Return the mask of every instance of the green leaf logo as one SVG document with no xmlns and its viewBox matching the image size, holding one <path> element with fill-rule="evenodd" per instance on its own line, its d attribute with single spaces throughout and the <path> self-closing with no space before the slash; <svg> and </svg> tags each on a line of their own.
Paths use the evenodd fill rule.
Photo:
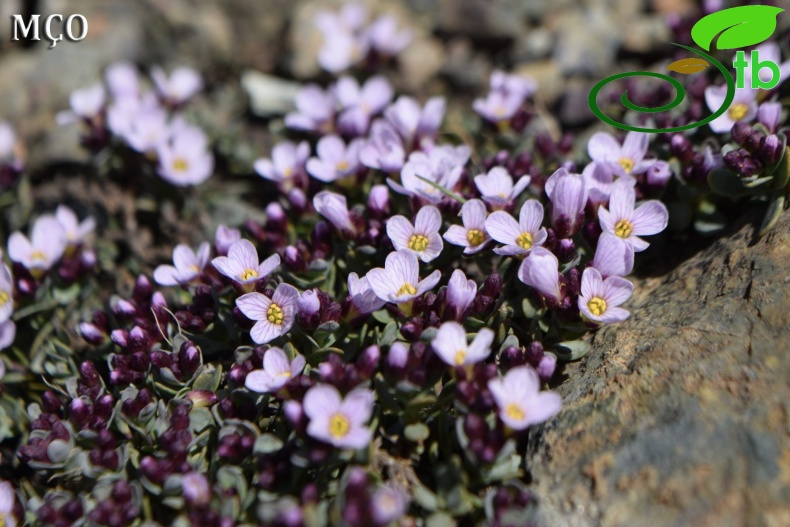
<svg viewBox="0 0 790 527">
<path fill-rule="evenodd" d="M 762 5 L 751 5 L 731 8 L 716 12 L 704 17 L 693 26 L 691 36 L 695 43 L 702 48 L 709 52 L 715 37 L 720 34 L 716 44 L 717 49 L 733 49 L 751 46 L 758 44 L 769 38 L 774 33 L 777 24 L 776 17 L 785 9 Z"/>
</svg>

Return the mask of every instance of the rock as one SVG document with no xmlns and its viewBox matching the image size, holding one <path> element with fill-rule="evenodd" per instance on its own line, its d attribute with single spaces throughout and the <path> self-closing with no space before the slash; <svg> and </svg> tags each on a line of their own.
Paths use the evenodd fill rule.
<svg viewBox="0 0 790 527">
<path fill-rule="evenodd" d="M 451 34 L 485 38 L 485 39 L 500 38 L 518 38 L 525 30 L 523 5 L 529 3 L 516 0 L 440 0 L 437 15 L 437 25 L 440 30 Z"/>
<path fill-rule="evenodd" d="M 252 70 L 247 70 L 242 74 L 241 83 L 243 89 L 249 98 L 251 111 L 256 115 L 264 117 L 274 115 L 281 115 L 295 109 L 295 100 L 300 84 L 289 81 L 270 75 L 265 74 Z"/>
<path fill-rule="evenodd" d="M 514 73 L 534 79 L 538 86 L 535 98 L 548 105 L 554 103 L 563 90 L 564 84 L 564 79 L 556 63 L 550 60 L 543 61 L 525 64 L 514 69 Z"/>
<path fill-rule="evenodd" d="M 639 17 L 633 20 L 629 25 L 623 36 L 623 47 L 626 51 L 640 53 L 646 53 L 655 52 L 656 48 L 663 46 L 673 38 L 671 32 L 665 21 L 654 16 L 648 17 Z"/>
<path fill-rule="evenodd" d="M 481 95 L 487 92 L 491 68 L 491 64 L 483 54 L 475 52 L 475 49 L 470 40 L 459 38 L 450 41 L 447 45 L 447 59 L 440 72 L 445 75 L 454 87 Z"/>
<path fill-rule="evenodd" d="M 566 403 L 560 416 L 531 438 L 527 458 L 540 502 L 541 525 L 587 527 L 714 525 L 721 527 L 790 525 L 790 362 L 786 359 L 790 333 L 790 214 L 786 213 L 763 240 L 754 241 L 758 216 L 729 239 L 720 239 L 664 277 L 639 279 L 634 296 L 628 303 L 631 319 L 617 326 L 605 328 L 595 335 L 591 352 L 582 360 L 565 366 L 566 381 L 557 388 Z"/>
<path fill-rule="evenodd" d="M 585 74 L 595 74 L 607 71 L 612 64 L 620 42 L 619 34 L 621 31 L 607 10 L 597 9 L 584 13 L 578 10 L 570 11 L 563 15 L 559 21 L 556 33 L 558 40 L 554 50 L 553 57 L 564 74 L 578 73 Z"/>
<path fill-rule="evenodd" d="M 394 79 L 397 88 L 402 88 L 410 92 L 424 91 L 425 84 L 438 73 L 446 62 L 446 53 L 443 45 L 436 39 L 423 36 L 419 36 L 397 57 L 400 65 L 401 75 Z"/>
</svg>

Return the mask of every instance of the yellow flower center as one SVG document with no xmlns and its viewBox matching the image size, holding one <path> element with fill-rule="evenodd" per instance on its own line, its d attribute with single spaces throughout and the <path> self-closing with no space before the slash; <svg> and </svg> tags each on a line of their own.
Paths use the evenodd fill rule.
<svg viewBox="0 0 790 527">
<path fill-rule="evenodd" d="M 533 238 L 531 234 L 526 231 L 517 237 L 516 241 L 517 245 L 525 249 L 531 249 L 533 242 Z"/>
<path fill-rule="evenodd" d="M 284 319 L 284 315 L 282 310 L 276 303 L 272 303 L 269 307 L 267 311 L 267 320 L 271 323 L 277 325 L 282 325 Z"/>
<path fill-rule="evenodd" d="M 615 234 L 619 237 L 624 238 L 628 238 L 632 231 L 633 227 L 631 223 L 625 219 L 621 219 L 623 220 L 618 221 L 615 227 Z"/>
<path fill-rule="evenodd" d="M 418 234 L 414 234 L 410 239 L 408 243 L 408 248 L 414 251 L 420 252 L 425 250 L 428 245 L 428 240 L 425 236 Z"/>
<path fill-rule="evenodd" d="M 410 284 L 408 283 L 404 283 L 397 292 L 396 296 L 408 295 L 412 295 L 416 294 L 416 288 Z"/>
<path fill-rule="evenodd" d="M 246 281 L 246 280 L 257 277 L 259 276 L 257 270 L 251 269 L 246 269 L 242 272 L 241 277 L 241 279 Z"/>
<path fill-rule="evenodd" d="M 741 103 L 737 103 L 732 105 L 728 111 L 730 118 L 735 121 L 739 121 L 743 119 L 747 114 L 749 109 L 748 105 Z"/>
<path fill-rule="evenodd" d="M 293 175 L 294 171 L 293 168 L 289 167 L 283 171 L 283 174 L 284 178 L 289 178 Z"/>
<path fill-rule="evenodd" d="M 628 158 L 619 158 L 619 163 L 626 173 L 630 173 L 634 166 L 634 162 L 632 159 Z"/>
<path fill-rule="evenodd" d="M 291 372 L 289 371 L 284 371 L 279 373 L 275 376 L 279 377 L 283 377 L 290 378 L 291 376 Z"/>
<path fill-rule="evenodd" d="M 461 349 L 456 352 L 455 359 L 455 364 L 459 366 L 463 364 L 466 356 L 466 351 Z"/>
<path fill-rule="evenodd" d="M 37 260 L 44 261 L 46 260 L 46 256 L 44 252 L 39 250 L 35 250 L 31 255 L 31 260 Z"/>
<path fill-rule="evenodd" d="M 520 421 L 524 419 L 525 414 L 522 408 L 518 405 L 514 403 L 508 403 L 505 408 L 505 412 L 509 418 L 516 421 Z"/>
<path fill-rule="evenodd" d="M 173 161 L 172 166 L 172 167 L 175 171 L 182 172 L 187 170 L 189 166 L 188 162 L 184 159 L 182 158 L 178 158 Z"/>
<path fill-rule="evenodd" d="M 198 273 L 200 270 L 197 265 L 190 265 L 189 268 L 191 270 L 194 272 Z"/>
<path fill-rule="evenodd" d="M 6 518 L 7 514 L 5 513 L 0 513 L 0 527 L 6 527 L 7 523 L 6 522 Z"/>
<path fill-rule="evenodd" d="M 349 164 L 347 161 L 343 160 L 339 162 L 338 162 L 336 166 L 337 170 L 340 171 L 344 171 L 348 169 L 349 168 Z"/>
<path fill-rule="evenodd" d="M 587 306 L 590 312 L 596 316 L 600 316 L 606 311 L 607 307 L 606 301 L 602 298 L 598 297 L 593 297 L 590 301 L 589 299 Z"/>
<path fill-rule="evenodd" d="M 336 413 L 331 416 L 329 423 L 329 432 L 332 437 L 337 438 L 341 438 L 347 435 L 350 428 L 350 424 L 348 418 L 342 414 Z"/>
<path fill-rule="evenodd" d="M 484 242 L 484 236 L 481 230 L 475 229 L 470 229 L 467 233 L 467 240 L 471 246 L 477 246 Z"/>
<path fill-rule="evenodd" d="M 0 306 L 4 305 L 8 302 L 9 298 L 9 295 L 4 291 L 0 291 Z"/>
</svg>

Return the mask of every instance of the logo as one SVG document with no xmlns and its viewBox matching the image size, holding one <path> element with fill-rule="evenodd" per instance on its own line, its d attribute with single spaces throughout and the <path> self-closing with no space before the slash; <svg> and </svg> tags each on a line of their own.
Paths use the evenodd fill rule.
<svg viewBox="0 0 790 527">
<path fill-rule="evenodd" d="M 685 97 L 685 89 L 677 79 L 665 74 L 647 71 L 627 72 L 614 75 L 601 80 L 591 90 L 588 99 L 591 110 L 601 120 L 622 130 L 650 133 L 677 132 L 692 129 L 708 124 L 726 112 L 734 99 L 736 88 L 770 89 L 779 84 L 780 70 L 777 64 L 768 60 L 761 61 L 757 51 L 752 51 L 747 61 L 745 51 L 738 51 L 732 66 L 737 72 L 737 83 L 725 66 L 707 53 L 711 51 L 714 39 L 719 35 L 714 48 L 726 50 L 754 46 L 768 39 L 776 30 L 776 17 L 785 9 L 761 5 L 751 5 L 731 8 L 707 15 L 694 25 L 691 32 L 691 38 L 704 51 L 680 44 L 672 43 L 698 56 L 672 62 L 666 69 L 681 74 L 692 74 L 700 72 L 712 65 L 721 73 L 727 84 L 726 96 L 720 108 L 701 121 L 680 126 L 660 129 L 631 126 L 614 120 L 602 112 L 597 104 L 597 97 L 602 88 L 611 82 L 628 77 L 650 77 L 669 82 L 675 90 L 675 97 L 671 102 L 660 107 L 653 108 L 636 105 L 628 99 L 627 90 L 622 93 L 621 102 L 625 108 L 641 113 L 657 113 L 671 110 L 681 104 Z M 771 74 L 770 80 L 762 80 L 759 73 L 768 69 Z"/>
</svg>

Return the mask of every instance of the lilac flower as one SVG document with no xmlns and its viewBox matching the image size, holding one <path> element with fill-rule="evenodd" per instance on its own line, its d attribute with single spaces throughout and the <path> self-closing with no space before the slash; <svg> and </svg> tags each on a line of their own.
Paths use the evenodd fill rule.
<svg viewBox="0 0 790 527">
<path fill-rule="evenodd" d="M 614 276 L 627 276 L 632 271 L 634 263 L 634 249 L 632 245 L 625 240 L 609 232 L 603 232 L 599 238 L 592 264 L 600 273 L 603 277 Z"/>
<path fill-rule="evenodd" d="M 241 232 L 237 229 L 231 228 L 221 223 L 217 228 L 215 235 L 215 242 L 214 242 L 216 253 L 220 256 L 226 256 L 231 245 L 235 242 L 241 239 Z"/>
<path fill-rule="evenodd" d="M 14 508 L 16 500 L 16 496 L 14 488 L 10 482 L 0 480 L 0 523 L 4 527 L 17 527 L 17 520 L 14 514 Z"/>
<path fill-rule="evenodd" d="M 535 247 L 543 244 L 547 237 L 547 232 L 541 225 L 544 214 L 543 206 L 536 200 L 527 200 L 522 206 L 518 222 L 509 214 L 503 211 L 494 211 L 485 221 L 485 229 L 493 239 L 505 245 L 504 247 L 493 249 L 498 254 L 511 256 L 527 254 Z"/>
<path fill-rule="evenodd" d="M 0 350 L 6 349 L 12 345 L 15 339 L 16 333 L 16 328 L 15 323 L 11 320 L 7 320 L 4 322 L 0 323 Z"/>
<path fill-rule="evenodd" d="M 347 234 L 353 234 L 355 229 L 350 216 L 345 196 L 329 191 L 321 191 L 313 197 L 313 205 L 318 213 L 322 215 L 328 219 L 339 232 Z"/>
<path fill-rule="evenodd" d="M 387 186 L 378 184 L 371 187 L 368 197 L 367 206 L 372 210 L 382 214 L 387 214 L 389 211 L 389 190 Z"/>
<path fill-rule="evenodd" d="M 465 247 L 464 254 L 468 255 L 476 253 L 483 249 L 490 242 L 490 237 L 485 227 L 485 223 L 487 215 L 485 204 L 476 198 L 465 202 L 461 207 L 460 214 L 463 223 L 463 227 L 456 225 L 450 226 L 444 235 L 444 239 L 449 243 Z"/>
<path fill-rule="evenodd" d="M 414 225 L 403 216 L 397 215 L 390 218 L 386 225 L 388 235 L 397 250 L 407 250 L 412 252 L 424 262 L 429 262 L 438 257 L 443 248 L 443 242 L 439 233 L 442 223 L 441 214 L 438 209 L 432 206 L 425 206 L 420 209 L 416 216 Z"/>
<path fill-rule="evenodd" d="M 299 294 L 295 287 L 281 282 L 276 289 L 271 299 L 264 295 L 256 292 L 248 293 L 236 299 L 236 305 L 246 317 L 256 322 L 251 331 L 251 337 L 256 344 L 265 344 L 278 337 L 287 334 L 293 324 L 296 312 L 296 304 Z"/>
<path fill-rule="evenodd" d="M 263 369 L 255 370 L 248 373 L 245 381 L 245 385 L 249 390 L 261 393 L 275 393 L 281 388 L 291 379 L 301 374 L 306 362 L 305 358 L 301 355 L 296 355 L 293 360 L 289 361 L 287 356 L 283 350 L 277 347 L 273 347 L 266 351 L 263 358 Z"/>
<path fill-rule="evenodd" d="M 408 496 L 401 490 L 388 485 L 383 485 L 375 490 L 372 494 L 371 499 L 371 516 L 373 521 L 378 525 L 388 525 L 402 517 L 406 512 L 409 503 Z"/>
<path fill-rule="evenodd" d="M 157 152 L 159 160 L 158 174 L 165 180 L 172 184 L 180 187 L 198 185 L 210 177 L 214 168 L 214 157 L 208 148 L 206 135 L 198 128 L 193 126 L 185 126 L 176 131 L 169 141 L 159 145 Z"/>
<path fill-rule="evenodd" d="M 306 169 L 314 178 L 327 183 L 353 176 L 359 168 L 359 151 L 362 145 L 362 139 L 354 139 L 347 146 L 339 136 L 333 135 L 328 135 L 321 138 L 317 144 L 318 157 L 310 158 L 306 164 Z"/>
<path fill-rule="evenodd" d="M 190 247 L 180 244 L 175 247 L 173 254 L 173 260 L 174 266 L 168 265 L 161 265 L 156 268 L 153 275 L 154 280 L 160 285 L 167 286 L 181 285 L 186 284 L 199 277 L 208 263 L 210 255 L 210 246 L 208 242 L 204 242 L 200 244 L 196 254 Z"/>
<path fill-rule="evenodd" d="M 63 230 L 69 245 L 80 245 L 86 236 L 95 229 L 95 221 L 93 217 L 88 217 L 80 223 L 75 213 L 68 207 L 64 205 L 59 205 L 55 214 L 56 218 Z"/>
<path fill-rule="evenodd" d="M 441 277 L 441 273 L 438 269 L 421 281 L 419 275 L 419 266 L 417 258 L 411 251 L 402 250 L 388 254 L 384 268 L 375 268 L 369 271 L 366 276 L 371 287 L 379 298 L 386 301 L 400 304 L 409 302 L 430 290 L 437 284 Z"/>
<path fill-rule="evenodd" d="M 537 290 L 544 297 L 554 303 L 558 303 L 561 299 L 562 295 L 560 285 L 559 263 L 557 257 L 552 253 L 542 247 L 535 247 L 524 260 L 521 265 L 518 272 L 518 276 L 521 281 Z"/>
<path fill-rule="evenodd" d="M 297 301 L 297 314 L 298 312 L 300 322 L 308 322 L 312 319 L 317 316 L 321 307 L 321 303 L 318 294 L 318 289 L 310 289 L 301 293 Z"/>
<path fill-rule="evenodd" d="M 452 311 L 453 315 L 456 320 L 462 320 L 464 314 L 474 301 L 477 294 L 477 284 L 472 280 L 467 278 L 462 270 L 456 269 L 451 276 L 446 289 L 446 297 L 447 307 Z"/>
<path fill-rule="evenodd" d="M 560 168 L 546 181 L 545 190 L 552 204 L 551 212 L 552 224 L 558 236 L 563 238 L 570 237 L 578 231 L 584 219 L 584 211 L 588 196 L 584 178 L 580 175 L 570 173 L 564 168 Z"/>
<path fill-rule="evenodd" d="M 532 78 L 517 74 L 509 74 L 501 70 L 496 70 L 491 74 L 490 81 L 490 90 L 517 95 L 526 98 L 534 94 L 537 89 L 537 84 Z"/>
<path fill-rule="evenodd" d="M 54 216 L 46 215 L 37 219 L 33 225 L 31 238 L 29 239 L 19 231 L 12 233 L 8 241 L 8 255 L 11 260 L 21 264 L 35 275 L 39 276 L 49 269 L 63 256 L 67 244 L 66 235 L 60 224 Z"/>
<path fill-rule="evenodd" d="M 121 61 L 110 65 L 105 72 L 105 80 L 110 93 L 114 99 L 138 98 L 139 94 L 139 75 L 136 67 L 132 63 Z"/>
<path fill-rule="evenodd" d="M 170 130 L 167 113 L 163 108 L 157 106 L 153 107 L 140 107 L 129 103 L 128 107 L 115 105 L 109 110 L 108 118 L 109 124 L 114 133 L 121 136 L 129 145 L 133 149 L 141 153 L 155 152 L 160 146 L 166 143 L 169 137 Z"/>
<path fill-rule="evenodd" d="M 377 120 L 372 123 L 369 138 L 362 147 L 359 154 L 360 162 L 365 166 L 391 173 L 402 170 L 406 157 L 406 152 L 401 138 L 395 128 L 385 120 Z"/>
<path fill-rule="evenodd" d="M 610 276 L 603 280 L 600 271 L 590 266 L 583 272 L 581 286 L 581 294 L 578 300 L 578 306 L 583 316 L 590 320 L 601 323 L 610 324 L 624 321 L 628 318 L 629 312 L 623 308 L 617 307 L 626 301 L 631 295 L 633 291 L 633 284 L 626 279 L 616 276 Z"/>
<path fill-rule="evenodd" d="M 13 312 L 14 307 L 13 296 L 13 291 L 14 283 L 10 271 L 6 265 L 0 264 L 0 323 L 3 323 L 9 320 Z"/>
<path fill-rule="evenodd" d="M 408 145 L 413 145 L 421 138 L 431 138 L 435 136 L 443 119 L 446 107 L 446 100 L 442 97 L 434 97 L 428 100 L 422 109 L 415 99 L 407 96 L 401 96 L 383 112 L 387 121 L 396 129 L 398 133 Z"/>
<path fill-rule="evenodd" d="M 362 315 L 374 312 L 384 306 L 386 302 L 378 297 L 373 289 L 371 288 L 367 277 L 359 278 L 356 272 L 349 273 L 347 285 L 351 301 L 358 312 Z"/>
<path fill-rule="evenodd" d="M 482 361 L 490 355 L 491 347 L 495 334 L 490 328 L 481 328 L 470 345 L 467 341 L 467 334 L 462 325 L 453 321 L 442 323 L 430 345 L 438 356 L 447 364 L 451 366 L 469 366 Z"/>
<path fill-rule="evenodd" d="M 259 263 L 258 253 L 254 245 L 249 240 L 241 239 L 231 245 L 228 252 L 228 256 L 220 256 L 213 259 L 212 264 L 219 272 L 239 284 L 246 285 L 251 285 L 267 276 L 280 265 L 280 256 L 276 254 Z"/>
<path fill-rule="evenodd" d="M 604 132 L 598 132 L 591 137 L 588 143 L 588 154 L 593 161 L 607 165 L 619 177 L 643 173 L 653 162 L 652 160 L 644 161 L 649 144 L 649 134 L 637 132 L 627 132 L 622 147 L 612 134 Z"/>
<path fill-rule="evenodd" d="M 710 128 L 716 133 L 729 133 L 736 122 L 751 122 L 757 115 L 758 107 L 756 99 L 759 91 L 747 87 L 742 89 L 736 89 L 734 99 L 729 108 L 719 117 L 709 123 Z M 727 88 L 726 84 L 721 86 L 708 86 L 705 90 L 705 100 L 708 107 L 711 111 L 715 111 L 721 107 L 726 97 Z"/>
<path fill-rule="evenodd" d="M 778 129 L 781 120 L 782 108 L 782 104 L 778 102 L 765 102 L 759 106 L 757 115 L 758 121 L 766 127 L 770 133 L 775 133 Z"/>
<path fill-rule="evenodd" d="M 522 193 L 529 184 L 531 179 L 529 176 L 523 176 L 514 185 L 513 179 L 506 169 L 502 167 L 494 167 L 485 175 L 479 175 L 474 177 L 474 182 L 484 201 L 496 210 L 504 208 Z"/>
<path fill-rule="evenodd" d="M 582 177 L 584 181 L 584 186 L 588 193 L 588 198 L 595 207 L 608 201 L 612 186 L 615 182 L 615 178 L 613 173 L 607 164 L 592 161 L 582 170 Z M 633 177 L 618 178 L 618 181 L 631 180 L 635 185 L 636 181 Z"/>
<path fill-rule="evenodd" d="M 152 68 L 151 73 L 151 77 L 160 95 L 172 104 L 180 104 L 186 101 L 201 90 L 203 86 L 203 82 L 199 73 L 191 68 L 182 66 L 173 70 L 168 78 L 164 71 L 159 67 Z"/>
<path fill-rule="evenodd" d="M 657 234 L 665 229 L 668 223 L 668 212 L 664 204 L 656 200 L 647 201 L 635 208 L 635 191 L 630 185 L 619 184 L 614 187 L 610 199 L 609 210 L 603 207 L 599 208 L 599 218 L 602 229 L 614 234 L 630 243 L 636 252 L 644 251 L 650 244 L 637 236 Z"/>
<path fill-rule="evenodd" d="M 104 107 L 105 99 L 105 92 L 104 87 L 100 84 L 96 84 L 86 88 L 76 90 L 70 94 L 69 100 L 72 112 L 79 118 L 90 120 L 98 116 Z"/>
<path fill-rule="evenodd" d="M 498 415 L 504 424 L 514 430 L 523 430 L 532 425 L 538 424 L 548 420 L 560 411 L 562 403 L 560 396 L 553 392 L 540 391 L 540 379 L 536 371 L 529 366 L 518 366 L 508 371 L 503 378 L 488 380 L 488 387 L 499 409 Z"/>
<path fill-rule="evenodd" d="M 317 384 L 309 389 L 305 395 L 303 403 L 304 412 L 310 420 L 307 427 L 307 433 L 314 438 L 340 448 L 360 449 L 366 447 L 372 439 L 372 432 L 365 426 L 372 414 L 374 398 L 374 394 L 371 390 L 360 388 L 354 389 L 344 399 L 334 386 L 326 384 Z"/>
<path fill-rule="evenodd" d="M 646 182 L 653 187 L 664 188 L 672 175 L 671 167 L 668 162 L 661 160 L 657 160 L 646 170 Z"/>
<path fill-rule="evenodd" d="M 16 140 L 16 136 L 12 127 L 8 123 L 0 121 L 0 163 L 14 165 L 18 164 L 15 152 Z"/>
<path fill-rule="evenodd" d="M 308 84 L 299 90 L 295 99 L 296 112 L 289 113 L 285 117 L 285 125 L 289 128 L 311 132 L 328 132 L 333 125 L 335 113 L 335 102 L 331 93 L 314 84 Z"/>
<path fill-rule="evenodd" d="M 399 29 L 396 19 L 393 16 L 385 14 L 380 16 L 371 23 L 368 29 L 367 34 L 371 48 L 383 56 L 392 57 L 398 54 L 406 48 L 411 42 L 413 38 L 413 32 L 407 29 Z"/>
<path fill-rule="evenodd" d="M 531 79 L 517 75 L 507 74 L 499 69 L 492 73 L 490 80 L 490 90 L 486 97 L 476 99 L 473 103 L 473 110 L 487 120 L 494 123 L 503 123 L 512 119 L 519 110 L 526 98 L 536 91 L 536 84 Z"/>
<path fill-rule="evenodd" d="M 344 133 L 358 136 L 366 133 L 370 124 L 371 118 L 381 112 L 389 103 L 393 95 L 393 89 L 385 78 L 378 76 L 370 78 L 360 87 L 357 81 L 351 77 L 346 76 L 339 79 L 335 86 L 335 95 L 343 110 L 338 117 L 338 126 Z"/>
<path fill-rule="evenodd" d="M 274 146 L 271 159 L 261 158 L 254 162 L 254 169 L 260 176 L 276 183 L 287 193 L 304 174 L 304 167 L 310 152 L 309 144 L 305 141 L 295 144 L 289 141 L 283 141 Z"/>
<path fill-rule="evenodd" d="M 404 368 L 408 365 L 409 351 L 409 346 L 407 343 L 399 341 L 394 341 L 390 347 L 387 356 L 387 363 L 390 367 L 397 368 Z"/>
<path fill-rule="evenodd" d="M 389 178 L 387 182 L 394 191 L 403 194 L 416 196 L 430 203 L 439 203 L 446 196 L 433 185 L 438 185 L 448 190 L 452 190 L 459 181 L 464 167 L 470 156 L 470 148 L 465 145 L 454 147 L 445 145 L 434 147 L 428 153 L 420 152 L 411 153 L 401 172 L 401 183 L 399 184 Z"/>
<path fill-rule="evenodd" d="M 328 33 L 324 32 L 324 41 L 322 47 L 320 48 L 317 56 L 319 64 L 323 69 L 332 73 L 339 73 L 347 69 L 364 58 L 369 48 L 369 43 L 365 40 L 349 32 L 339 31 Z"/>
</svg>

